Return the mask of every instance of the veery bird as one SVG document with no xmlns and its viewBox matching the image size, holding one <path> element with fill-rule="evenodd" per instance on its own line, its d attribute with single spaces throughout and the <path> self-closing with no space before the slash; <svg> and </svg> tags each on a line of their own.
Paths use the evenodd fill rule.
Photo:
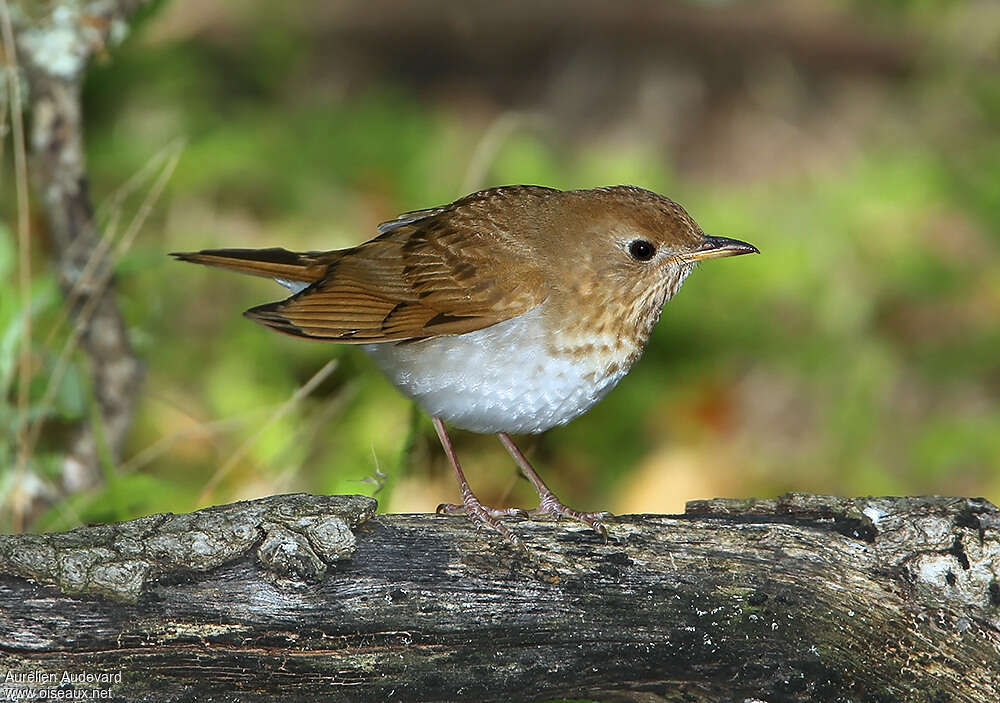
<svg viewBox="0 0 1000 703">
<path fill-rule="evenodd" d="M 480 503 L 466 480 L 444 424 L 474 432 L 496 434 L 540 496 L 537 512 L 575 518 L 605 535 L 608 513 L 584 513 L 562 505 L 508 435 L 542 433 L 587 411 L 613 389 L 641 355 L 662 310 L 700 260 L 759 252 L 753 245 L 734 239 L 706 235 L 681 206 L 661 195 L 629 185 L 567 191 L 535 186 L 504 186 L 476 192 L 444 206 L 408 212 L 378 226 L 378 237 L 357 246 L 335 251 L 294 252 L 283 249 L 221 249 L 172 254 L 178 259 L 271 278 L 292 291 L 290 298 L 248 309 L 245 316 L 277 331 L 304 338 L 360 345 L 397 387 L 429 414 L 461 489 L 462 505 L 439 505 L 438 512 L 462 512 L 519 545 L 521 541 L 499 518 L 526 514 L 519 509 L 494 509 Z"/>
</svg>

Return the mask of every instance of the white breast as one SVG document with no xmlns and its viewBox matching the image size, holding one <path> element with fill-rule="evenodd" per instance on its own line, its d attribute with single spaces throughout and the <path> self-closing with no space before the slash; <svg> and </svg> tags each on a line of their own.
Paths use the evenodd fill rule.
<svg viewBox="0 0 1000 703">
<path fill-rule="evenodd" d="M 628 370 L 628 364 L 617 358 L 595 358 L 583 363 L 549 351 L 539 307 L 523 315 L 475 332 L 403 344 L 389 343 L 361 345 L 393 383 L 431 415 L 440 417 L 455 427 L 481 433 L 538 433 L 567 422 L 590 408 L 610 391 Z M 618 362 L 613 373 L 604 372 L 611 362 Z"/>
</svg>

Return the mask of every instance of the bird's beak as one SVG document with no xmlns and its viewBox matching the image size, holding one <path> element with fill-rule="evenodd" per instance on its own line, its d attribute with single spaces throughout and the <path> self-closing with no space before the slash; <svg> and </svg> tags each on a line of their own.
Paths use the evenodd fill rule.
<svg viewBox="0 0 1000 703">
<path fill-rule="evenodd" d="M 725 237 L 705 235 L 702 245 L 683 257 L 686 261 L 700 261 L 704 259 L 727 257 L 760 252 L 755 246 L 746 242 Z"/>
</svg>

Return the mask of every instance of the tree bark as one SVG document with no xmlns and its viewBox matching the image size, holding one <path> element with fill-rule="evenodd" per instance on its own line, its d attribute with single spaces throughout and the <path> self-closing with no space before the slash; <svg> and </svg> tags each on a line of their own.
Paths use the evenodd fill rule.
<svg viewBox="0 0 1000 703">
<path fill-rule="evenodd" d="M 573 698 L 650 701 L 814 701 L 996 702 L 1000 694 L 1000 511 L 984 500 L 959 498 L 837 498 L 791 494 L 772 501 L 698 501 L 683 515 L 623 516 L 612 522 L 608 542 L 576 523 L 509 520 L 528 546 L 523 551 L 455 516 L 374 515 L 375 501 L 357 496 L 291 495 L 50 535 L 0 537 L 0 672 L 0 693 L 59 688 L 96 692 L 122 700 L 492 701 Z"/>
<path fill-rule="evenodd" d="M 74 322 L 83 328 L 79 342 L 91 365 L 91 385 L 101 417 L 100 440 L 111 459 L 118 460 L 133 417 L 144 368 L 133 351 L 103 255 L 88 186 L 80 95 L 86 67 L 93 56 L 126 36 L 128 17 L 148 0 L 55 0 L 46 3 L 10 1 L 19 60 L 25 72 L 31 117 L 30 171 L 46 217 L 60 284 L 75 313 L 93 299 L 91 314 Z M 70 445 L 63 463 L 62 482 L 66 493 L 93 487 L 101 481 L 99 439 L 90 423 L 83 423 Z"/>
</svg>

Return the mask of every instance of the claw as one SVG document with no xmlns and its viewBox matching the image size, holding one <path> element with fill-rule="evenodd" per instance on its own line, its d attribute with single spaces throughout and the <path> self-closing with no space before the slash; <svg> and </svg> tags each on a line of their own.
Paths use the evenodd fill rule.
<svg viewBox="0 0 1000 703">
<path fill-rule="evenodd" d="M 463 504 L 455 504 L 443 503 L 438 506 L 436 512 L 440 514 L 465 514 L 471 521 L 479 526 L 484 526 L 497 532 L 513 545 L 521 548 L 525 548 L 521 539 L 515 534 L 502 522 L 497 518 L 504 517 L 527 517 L 528 515 L 525 511 L 515 508 L 498 509 L 482 505 L 470 492 L 463 496 Z"/>
<path fill-rule="evenodd" d="M 606 542 L 608 537 L 608 531 L 604 521 L 614 517 L 612 513 L 606 511 L 594 512 L 583 512 L 575 510 L 564 505 L 552 494 L 544 495 L 538 508 L 531 513 L 538 515 L 553 515 L 558 519 L 565 517 L 571 518 L 583 523 L 604 537 Z"/>
<path fill-rule="evenodd" d="M 555 516 L 557 520 L 564 516 L 580 521 L 604 537 L 606 543 L 608 538 L 608 531 L 603 521 L 614 516 L 609 512 L 598 512 L 586 513 L 574 510 L 562 504 L 541 479 L 528 460 L 512 440 L 508 434 L 500 432 L 497 436 L 520 468 L 525 477 L 532 483 L 539 495 L 540 501 L 539 507 L 530 513 L 534 515 L 548 514 Z"/>
</svg>

